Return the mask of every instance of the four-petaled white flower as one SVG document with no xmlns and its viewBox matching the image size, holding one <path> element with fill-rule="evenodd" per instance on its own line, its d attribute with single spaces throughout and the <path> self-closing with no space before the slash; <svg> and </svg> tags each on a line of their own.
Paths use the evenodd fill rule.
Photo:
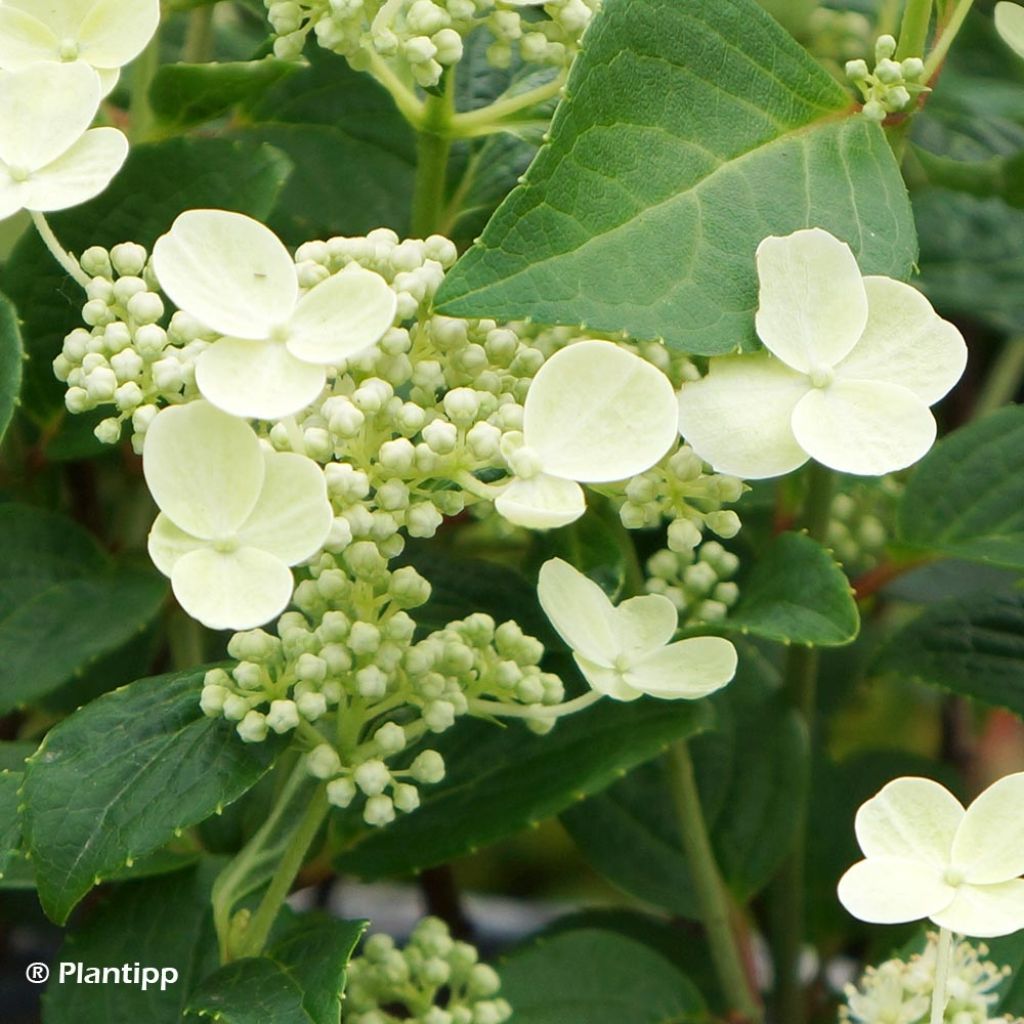
<svg viewBox="0 0 1024 1024">
<path fill-rule="evenodd" d="M 937 316 L 927 300 L 911 286 L 883 276 L 862 277 L 850 248 L 823 230 L 810 228 L 785 237 L 767 237 L 756 250 L 761 298 L 756 318 L 757 332 L 769 352 L 712 359 L 707 377 L 684 386 L 679 396 L 681 433 L 698 454 L 719 471 L 747 478 L 772 477 L 790 472 L 812 458 L 826 466 L 852 474 L 879 475 L 908 466 L 922 457 L 933 444 L 937 426 L 929 408 L 952 388 L 966 367 L 966 346 L 957 328 Z"/>
<path fill-rule="evenodd" d="M 11 0 L 4 0 L 0 6 L 0 68 L 18 70 L 39 62 L 81 62 L 95 69 L 101 79 L 103 95 L 108 94 L 117 82 L 120 68 L 138 56 L 155 34 L 160 18 L 160 0 Z"/>
<path fill-rule="evenodd" d="M 111 127 L 89 128 L 100 103 L 100 85 L 96 73 L 85 64 L 37 64 L 18 71 L 0 71 L 0 221 L 23 209 L 43 213 L 73 207 L 101 193 L 123 164 L 128 152 L 128 141 L 120 131 Z"/>
<path fill-rule="evenodd" d="M 1002 778 L 987 789 L 966 809 L 940 784 L 924 778 L 904 777 L 891 782 L 859 809 L 855 824 L 857 838 L 866 859 L 849 868 L 837 887 L 840 900 L 853 916 L 871 923 L 903 923 L 926 918 L 955 933 L 982 938 L 1002 936 L 1024 928 L 1024 834 L 1024 772 Z"/>
<path fill-rule="evenodd" d="M 1004 0 L 1000 0 L 996 5 L 994 13 L 995 17 L 995 26 L 1003 39 L 1020 57 L 1024 58 L 1024 6 Z"/>
<path fill-rule="evenodd" d="M 290 567 L 310 557 L 324 544 L 333 520 L 323 473 L 313 461 L 302 455 L 275 452 L 261 444 L 250 426 L 201 400 L 161 411 L 147 430 L 143 458 L 145 479 L 160 511 L 149 536 L 149 552 L 158 570 L 170 577 L 176 598 L 187 613 L 212 629 L 247 629 L 263 624 L 285 610 L 292 593 L 293 580 Z"/>
<path fill-rule="evenodd" d="M 322 281 L 301 297 L 296 267 L 286 248 L 268 228 L 245 215 L 219 210 L 191 210 L 180 215 L 171 228 L 154 246 L 153 263 L 160 286 L 178 307 L 223 337 L 200 355 L 196 367 L 196 382 L 205 399 L 232 415 L 270 420 L 292 415 L 310 404 L 324 388 L 327 368 L 375 344 L 393 324 L 398 297 L 380 275 L 353 266 Z"/>
<path fill-rule="evenodd" d="M 626 479 L 651 467 L 668 451 L 676 436 L 677 404 L 670 381 L 658 368 L 611 342 L 585 341 L 568 345 L 548 359 L 532 381 L 525 400 L 522 446 L 506 453 L 515 476 L 495 502 L 498 513 L 516 525 L 544 529 L 562 526 L 582 516 L 586 503 L 580 483 L 602 483 Z"/>
<path fill-rule="evenodd" d="M 737 664 L 737 653 L 731 641 L 716 637 L 695 637 L 672 642 L 679 621 L 675 605 L 663 595 L 635 596 L 614 607 L 599 586 L 562 559 L 547 560 L 540 570 L 538 589 L 540 603 L 557 632 L 573 651 L 574 659 L 593 690 L 620 701 L 633 701 L 645 694 L 662 699 L 699 699 L 721 689 L 733 679 Z"/>
</svg>

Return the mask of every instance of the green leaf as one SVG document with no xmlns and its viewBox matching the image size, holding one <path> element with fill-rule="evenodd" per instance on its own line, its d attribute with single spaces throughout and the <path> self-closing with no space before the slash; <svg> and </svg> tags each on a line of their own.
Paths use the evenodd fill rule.
<svg viewBox="0 0 1024 1024">
<path fill-rule="evenodd" d="M 274 87 L 249 111 L 250 122 L 234 131 L 237 138 L 268 143 L 289 155 L 295 169 L 268 223 L 289 244 L 343 235 L 360 235 L 383 225 L 404 234 L 408 226 L 415 165 L 415 141 L 413 131 L 395 107 L 390 95 L 367 74 L 352 71 L 345 59 L 317 47 L 310 55 L 310 65 Z"/>
<path fill-rule="evenodd" d="M 242 744 L 227 721 L 204 717 L 198 704 L 205 672 L 201 669 L 142 680 L 99 698 L 53 728 L 29 763 L 24 784 L 26 838 L 34 861 L 40 899 L 46 913 L 60 924 L 89 889 L 129 861 L 138 860 L 165 844 L 180 830 L 196 824 L 246 792 L 269 769 L 279 745 L 273 741 L 252 745 Z"/>
<path fill-rule="evenodd" d="M 117 984 L 50 984 L 44 999 L 44 1024 L 75 1024 L 80 1021 L 94 1021 L 106 1024 L 178 1024 L 189 994 L 197 982 L 219 965 L 209 895 L 215 876 L 224 864 L 212 858 L 192 868 L 155 879 L 120 885 L 82 925 L 69 931 L 57 959 L 62 962 L 80 962 L 90 967 L 112 967 L 130 964 L 177 970 L 178 980 L 164 987 Z"/>
<path fill-rule="evenodd" d="M 878 671 L 895 673 L 922 681 L 986 703 L 1007 708 L 1020 716 L 1024 716 L 1024 592 L 1017 589 L 994 594 L 983 594 L 932 604 L 907 626 L 893 635 L 879 653 L 874 667 Z"/>
<path fill-rule="evenodd" d="M 841 646 L 856 639 L 860 624 L 859 615 L 849 582 L 841 568 L 823 546 L 804 534 L 784 533 L 774 540 L 757 562 L 749 577 L 741 583 L 741 599 L 735 609 L 720 625 L 725 630 L 758 636 L 781 643 L 798 643 L 819 646 Z"/>
<path fill-rule="evenodd" d="M 436 786 L 422 788 L 422 808 L 383 829 L 365 829 L 353 813 L 343 819 L 351 845 L 337 858 L 340 868 L 371 879 L 413 872 L 448 861 L 560 813 L 572 804 L 602 790 L 625 772 L 664 751 L 674 741 L 707 727 L 711 713 L 705 704 L 644 699 L 627 705 L 607 700 L 559 722 L 548 736 L 534 736 L 517 723 L 505 728 L 486 722 L 466 722 L 430 744 L 443 754 L 447 768 L 446 780 Z"/>
<path fill-rule="evenodd" d="M 865 273 L 908 277 L 917 252 L 914 228 L 902 178 L 880 127 L 852 114 L 850 96 L 752 0 L 610 0 L 592 27 L 553 123 L 550 143 L 541 150 L 521 185 L 501 206 L 481 239 L 447 278 L 436 299 L 439 312 L 455 316 L 531 317 L 543 323 L 566 323 L 664 340 L 685 351 L 715 354 L 753 345 L 757 284 L 754 252 L 762 238 L 816 224 L 852 244 Z"/>
<path fill-rule="evenodd" d="M 52 692 L 140 634 L 158 613 L 167 593 L 166 581 L 153 571 L 114 566 L 86 531 L 61 515 L 28 506 L 0 504 L 0 535 L 4 539 L 0 564 L 0 713 Z"/>
<path fill-rule="evenodd" d="M 898 535 L 908 546 L 999 566 L 1024 569 L 1024 406 L 1010 406 L 957 430 L 939 442 L 921 462 L 911 476 L 898 511 Z"/>
<path fill-rule="evenodd" d="M 304 915 L 270 950 L 268 955 L 288 971 L 301 987 L 303 994 L 303 1007 L 314 1024 L 338 1024 L 341 1014 L 342 994 L 345 990 L 347 967 L 353 952 L 369 923 L 362 921 L 343 921 L 323 915 Z"/>
<path fill-rule="evenodd" d="M 4 769 L 0 773 L 0 878 L 2 878 L 9 864 L 21 846 L 21 825 L 18 813 L 18 807 L 20 802 L 19 791 L 23 781 L 23 773 Z"/>
<path fill-rule="evenodd" d="M 168 229 L 177 215 L 189 208 L 221 208 L 242 212 L 263 220 L 270 212 L 291 169 L 289 159 L 268 145 L 213 138 L 177 138 L 134 146 L 122 170 L 108 189 L 90 202 L 48 218 L 56 234 L 69 251 L 79 254 L 92 245 L 110 246 L 130 240 L 149 247 Z M 82 323 L 80 313 L 85 298 L 80 288 L 63 273 L 34 231 L 23 236 L 0 274 L 0 285 L 17 308 L 23 322 L 23 338 L 31 361 L 27 365 L 23 398 L 27 410 L 42 422 L 62 412 L 64 387 L 54 378 L 50 362 L 60 351 L 64 335 Z"/>
<path fill-rule="evenodd" d="M 626 548 L 633 543 L 630 537 L 624 537 L 624 531 L 614 511 L 609 514 L 591 507 L 580 519 L 560 529 L 537 533 L 534 539 L 530 562 L 537 572 L 544 561 L 557 557 L 564 559 L 599 584 L 614 601 L 620 596 L 626 580 L 627 567 Z"/>
<path fill-rule="evenodd" d="M 2 439 L 18 404 L 22 380 L 23 347 L 16 312 L 10 301 L 0 294 L 0 439 Z"/>
<path fill-rule="evenodd" d="M 615 932 L 583 928 L 542 938 L 510 955 L 501 965 L 502 995 L 513 1005 L 516 1024 L 681 1024 L 707 1020 L 704 1002 L 694 985 L 669 961 L 648 946 Z"/>
<path fill-rule="evenodd" d="M 185 1017 L 193 1016 L 213 1019 L 222 1024 L 314 1024 L 313 1019 L 303 1006 L 303 992 L 288 970 L 270 958 L 262 957 L 238 960 L 223 967 L 207 978 L 192 995 L 185 1010 Z"/>
<path fill-rule="evenodd" d="M 177 63 L 160 66 L 149 89 L 149 102 L 154 113 L 166 124 L 182 127 L 199 124 L 227 113 L 238 104 L 254 102 L 273 85 L 298 70 L 297 63 L 268 57 L 261 60 L 195 64 Z"/>
<path fill-rule="evenodd" d="M 689 741 L 703 808 L 716 856 L 725 880 L 740 903 L 746 903 L 769 882 L 788 853 L 799 822 L 799 795 L 807 786 L 807 735 L 799 718 L 779 692 L 778 676 L 753 648 L 743 648 L 737 678 L 713 700 L 718 727 Z M 670 763 L 664 759 L 644 764 L 603 792 L 564 813 L 561 820 L 591 864 L 621 889 L 651 904 L 692 919 L 699 917 L 696 891 L 682 849 L 669 783 Z"/>
</svg>

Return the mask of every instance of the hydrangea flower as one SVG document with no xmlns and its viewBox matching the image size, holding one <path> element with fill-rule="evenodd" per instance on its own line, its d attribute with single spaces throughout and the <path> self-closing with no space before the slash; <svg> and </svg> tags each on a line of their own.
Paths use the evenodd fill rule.
<svg viewBox="0 0 1024 1024">
<path fill-rule="evenodd" d="M 0 10 L 0 67 L 18 70 L 40 62 L 80 62 L 95 69 L 100 78 L 104 95 L 110 92 L 118 80 L 120 68 L 138 56 L 155 34 L 160 18 L 160 0 L 46 0 L 3 0 Z"/>
<path fill-rule="evenodd" d="M 274 452 L 260 443 L 251 427 L 201 400 L 161 411 L 147 430 L 143 458 L 145 479 L 160 511 L 149 536 L 149 552 L 157 568 L 171 579 L 174 594 L 187 613 L 212 629 L 248 629 L 267 622 L 285 610 L 294 588 L 290 567 L 318 552 L 329 532 L 333 519 L 322 471 L 313 461 L 301 455 Z"/>
<path fill-rule="evenodd" d="M 541 606 L 557 632 L 572 650 L 575 661 L 594 691 L 621 701 L 634 701 L 645 694 L 662 699 L 698 699 L 719 690 L 732 680 L 737 666 L 737 654 L 731 641 L 716 637 L 697 637 L 671 642 L 677 628 L 678 612 L 670 599 L 660 595 L 633 597 L 614 607 L 599 586 L 562 559 L 548 560 L 540 570 L 538 591 Z"/>
<path fill-rule="evenodd" d="M 711 359 L 708 376 L 682 388 L 679 399 L 681 432 L 696 452 L 717 470 L 750 479 L 784 475 L 811 458 L 841 472 L 877 476 L 913 464 L 930 449 L 937 431 L 930 407 L 954 386 L 966 366 L 966 346 L 957 328 L 937 316 L 928 301 L 911 286 L 883 276 L 862 277 L 850 248 L 820 228 L 765 239 L 756 251 L 761 293 L 755 327 L 768 352 Z"/>
<path fill-rule="evenodd" d="M 1004 42 L 1009 46 L 1020 56 L 1024 59 L 1024 6 L 1004 0 L 1000 0 L 995 7 L 995 25 Z"/>
<path fill-rule="evenodd" d="M 871 923 L 902 923 L 927 918 L 950 932 L 981 938 L 1002 936 L 1024 928 L 1024 834 L 1024 772 L 1003 777 L 980 795 L 967 810 L 940 784 L 924 778 L 904 777 L 891 782 L 859 809 L 855 823 L 857 839 L 866 858 L 851 867 L 839 881 L 838 898 L 853 916 Z"/>
<path fill-rule="evenodd" d="M 128 152 L 128 141 L 120 131 L 111 127 L 89 128 L 100 102 L 100 83 L 95 72 L 85 64 L 36 64 L 19 71 L 0 71 L 0 221 L 23 209 L 43 213 L 72 207 L 96 196 L 105 189 L 124 162 Z"/>
<path fill-rule="evenodd" d="M 393 323 L 397 304 L 395 293 L 378 274 L 354 266 L 323 281 L 301 296 L 295 264 L 281 241 L 261 223 L 241 214 L 219 210 L 192 210 L 179 215 L 170 232 L 156 241 L 152 262 L 161 287 L 180 309 L 223 336 L 201 355 L 195 368 L 198 388 L 209 402 L 232 415 L 270 420 L 292 415 L 310 404 L 323 391 L 328 368 L 376 343 Z"/>
<path fill-rule="evenodd" d="M 497 511 L 510 522 L 527 527 L 544 529 L 565 525 L 580 517 L 586 508 L 581 483 L 598 483 L 622 480 L 649 469 L 666 453 L 676 438 L 677 406 L 672 386 L 665 374 L 645 360 L 610 342 L 584 341 L 569 345 L 548 358 L 532 382 L 524 404 L 522 444 L 506 453 L 515 478 L 495 501 Z"/>
</svg>

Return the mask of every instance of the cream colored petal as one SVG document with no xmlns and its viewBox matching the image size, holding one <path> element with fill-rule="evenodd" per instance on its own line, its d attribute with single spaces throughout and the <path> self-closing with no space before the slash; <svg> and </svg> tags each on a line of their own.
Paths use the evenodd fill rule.
<svg viewBox="0 0 1024 1024">
<path fill-rule="evenodd" d="M 258 499 L 264 480 L 264 461 L 258 438 L 247 424 L 222 412 L 205 402 L 198 401 L 161 410 L 146 432 L 143 456 L 144 475 L 151 494 L 159 507 L 177 527 L 201 540 L 233 536 L 249 517 Z"/>
<path fill-rule="evenodd" d="M 120 69 L 97 68 L 96 70 L 100 80 L 102 97 L 107 97 L 113 90 L 116 86 L 120 78 Z"/>
<path fill-rule="evenodd" d="M 79 29 L 80 58 L 99 68 L 119 68 L 138 56 L 154 36 L 160 20 L 160 0 L 98 0 L 92 4 Z"/>
<path fill-rule="evenodd" d="M 995 6 L 995 25 L 1001 37 L 1020 57 L 1024 58 L 1024 6 L 1002 0 Z"/>
<path fill-rule="evenodd" d="M 91 5 L 90 0 L 3 0 L 3 6 L 16 8 L 32 14 L 47 24 L 58 38 L 77 38 L 81 24 Z"/>
<path fill-rule="evenodd" d="M 41 61 L 55 61 L 59 56 L 59 40 L 50 27 L 31 13 L 3 3 L 0 7 L 0 68 L 16 70 Z"/>
<path fill-rule="evenodd" d="M 158 239 L 153 252 L 153 266 L 162 289 L 180 309 L 186 311 L 214 331 L 224 335 L 253 340 L 266 340 L 275 328 L 283 329 L 294 312 L 298 294 L 298 281 L 293 261 L 276 235 L 259 222 L 242 214 L 220 210 L 189 210 L 177 217 L 169 233 Z"/>
<path fill-rule="evenodd" d="M 839 378 L 828 387 L 809 391 L 795 407 L 792 422 L 793 432 L 799 444 L 817 461 L 835 470 L 858 475 L 880 476 L 909 466 L 925 455 L 935 441 L 936 423 L 926 404 L 904 387 L 877 381 L 858 381 Z"/>
<path fill-rule="evenodd" d="M 618 701 L 629 702 L 639 699 L 643 695 L 642 691 L 627 684 L 618 670 L 590 661 L 578 654 L 574 654 L 574 659 L 588 683 L 594 691 Z"/>
<path fill-rule="evenodd" d="M 266 552 L 243 547 L 231 552 L 218 552 L 209 547 L 196 550 L 179 559 L 174 566 L 171 578 L 173 592 L 179 603 L 188 614 L 209 628 L 216 630 L 244 630 L 263 625 L 283 612 L 290 601 L 294 584 L 290 570 L 281 560 Z"/>
<path fill-rule="evenodd" d="M 333 524 L 333 512 L 329 501 L 323 472 L 315 462 L 303 455 L 288 453 L 264 452 L 266 469 L 262 491 L 250 516 L 239 532 L 239 539 L 243 545 L 271 553 L 290 566 L 309 558 L 321 548 Z"/>
<path fill-rule="evenodd" d="M 311 363 L 333 365 L 374 345 L 393 324 L 397 306 L 397 295 L 380 275 L 360 269 L 351 269 L 335 275 L 317 285 L 300 300 L 289 326 L 288 348 L 295 357 Z"/>
<path fill-rule="evenodd" d="M 975 938 L 994 938 L 1014 933 L 1024 928 L 1024 881 L 1014 879 L 1003 883 L 982 886 L 963 885 L 957 889 L 955 898 L 947 908 L 931 915 L 931 919 L 938 925 L 959 934 Z"/>
<path fill-rule="evenodd" d="M 717 691 L 729 683 L 734 677 L 737 665 L 737 653 L 732 643 L 722 638 L 714 637 L 696 637 L 675 642 L 659 649 L 641 659 L 626 672 L 626 683 L 643 692 L 659 699 L 699 699 Z"/>
<path fill-rule="evenodd" d="M 653 652 L 670 642 L 678 627 L 678 612 L 672 601 L 662 595 L 651 595 L 629 598 L 614 609 L 612 621 L 619 650 L 628 657 L 632 658 Z"/>
<path fill-rule="evenodd" d="M 153 562 L 157 569 L 166 576 L 170 577 L 177 561 L 192 551 L 209 546 L 209 542 L 197 538 L 178 528 L 162 511 L 156 518 L 148 538 L 148 551 Z"/>
<path fill-rule="evenodd" d="M 32 173 L 50 164 L 72 147 L 88 129 L 97 111 L 100 99 L 100 83 L 96 72 L 81 62 L 63 64 L 46 62 L 28 66 L 18 71 L 0 72 L 0 161 Z"/>
<path fill-rule="evenodd" d="M 650 468 L 665 454 L 676 438 L 677 412 L 675 395 L 667 377 L 653 365 L 611 342 L 583 341 L 559 350 L 545 362 L 530 385 L 525 402 L 523 430 L 526 444 L 537 452 L 545 472 L 568 480 L 599 482 L 621 480 Z"/>
<path fill-rule="evenodd" d="M 1024 773 L 1015 773 L 1002 778 L 990 786 L 971 803 L 959 827 L 952 845 L 952 862 L 965 870 L 968 882 L 978 884 L 1000 883 L 1024 875 Z"/>
<path fill-rule="evenodd" d="M 127 138 L 116 128 L 102 127 L 87 131 L 66 153 L 33 174 L 26 183 L 24 207 L 33 211 L 46 212 L 62 210 L 81 204 L 103 192 L 124 164 L 129 150 Z"/>
<path fill-rule="evenodd" d="M 807 378 L 766 353 L 711 359 L 709 374 L 699 381 L 684 384 L 678 399 L 680 433 L 697 454 L 718 471 L 750 479 L 761 479 L 785 474 L 804 464 L 808 457 L 795 438 L 791 426 L 792 415 L 797 404 L 810 388 Z"/>
<path fill-rule="evenodd" d="M 0 163 L 0 222 L 24 209 L 25 200 L 30 194 L 30 188 L 26 188 L 26 183 L 13 181 L 2 163 Z"/>
<path fill-rule="evenodd" d="M 950 864 L 954 837 L 965 813 L 962 805 L 946 788 L 928 778 L 904 777 L 890 782 L 875 796 L 862 805 L 856 816 L 855 825 L 858 842 L 864 854 L 869 858 L 886 856 L 923 862 L 943 869 Z"/>
<path fill-rule="evenodd" d="M 609 667 L 620 652 L 613 622 L 614 611 L 608 598 L 597 584 L 562 559 L 555 558 L 545 562 L 540 571 L 538 581 L 538 599 L 545 613 L 558 634 L 572 650 L 595 666 Z"/>
<path fill-rule="evenodd" d="M 832 367 L 850 352 L 862 334 L 868 315 L 867 300 L 859 268 L 849 246 L 821 229 L 813 228 L 782 237 L 771 236 L 763 240 L 756 251 L 760 287 L 756 326 L 758 335 L 767 348 L 796 371 L 809 372 L 819 367 Z"/>
<path fill-rule="evenodd" d="M 495 501 L 495 507 L 499 514 L 511 523 L 528 528 L 544 530 L 562 527 L 581 517 L 586 509 L 585 498 L 582 488 L 574 482 L 542 473 L 530 479 L 515 479 L 510 482 Z"/>
<path fill-rule="evenodd" d="M 838 899 L 850 914 L 865 922 L 879 924 L 905 923 L 935 916 L 949 906 L 955 895 L 955 890 L 944 881 L 942 871 L 938 868 L 919 861 L 890 857 L 873 857 L 853 865 L 841 878 L 838 887 Z"/>
<path fill-rule="evenodd" d="M 282 343 L 223 338 L 201 353 L 196 365 L 196 383 L 204 397 L 220 409 L 235 416 L 268 420 L 277 419 L 297 413 L 312 403 L 322 391 L 326 381 L 325 368 L 296 359 Z"/>
<path fill-rule="evenodd" d="M 884 277 L 866 277 L 864 282 L 869 304 L 868 322 L 863 334 L 852 351 L 836 368 L 837 376 L 853 379 L 883 381 L 904 386 L 929 406 L 938 401 L 958 382 L 966 366 L 967 348 L 962 336 L 955 326 L 937 315 L 927 299 L 910 285 Z"/>
</svg>

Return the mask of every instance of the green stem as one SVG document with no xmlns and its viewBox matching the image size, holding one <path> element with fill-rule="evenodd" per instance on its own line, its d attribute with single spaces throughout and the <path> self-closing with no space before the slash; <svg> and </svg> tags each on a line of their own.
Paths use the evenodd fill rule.
<svg viewBox="0 0 1024 1024">
<path fill-rule="evenodd" d="M 257 956 L 262 953 L 275 921 L 286 899 L 312 845 L 329 811 L 325 784 L 317 788 L 274 873 L 269 886 L 246 929 L 240 949 L 240 956 Z"/>
<path fill-rule="evenodd" d="M 214 51 L 214 9 L 216 5 L 212 3 L 195 9 L 190 12 L 181 58 L 184 63 L 205 63 L 212 59 Z"/>
<path fill-rule="evenodd" d="M 700 802 L 691 755 L 685 740 L 679 740 L 672 747 L 668 755 L 670 766 L 670 784 L 684 851 L 697 896 L 701 920 L 707 934 L 712 958 L 720 985 L 730 1011 L 736 1012 L 743 1021 L 756 1022 L 763 1021 L 763 1013 L 749 979 L 731 921 L 731 909 L 726 889 L 715 860 Z"/>
<path fill-rule="evenodd" d="M 479 698 L 468 698 L 468 709 L 471 714 L 484 715 L 494 717 L 504 717 L 543 720 L 553 720 L 581 711 L 599 701 L 603 695 L 597 692 L 591 691 L 565 703 L 543 706 L 506 704 L 501 702 Z"/>
<path fill-rule="evenodd" d="M 1007 340 L 988 373 L 986 380 L 972 414 L 972 418 L 980 418 L 1013 401 L 1024 380 L 1024 336 L 1018 336 Z"/>
<path fill-rule="evenodd" d="M 457 138 L 468 138 L 502 131 L 506 126 L 503 122 L 521 112 L 527 110 L 559 95 L 565 84 L 567 74 L 563 71 L 551 81 L 526 91 L 500 99 L 491 104 L 474 110 L 456 114 L 451 118 L 451 134 Z"/>
<path fill-rule="evenodd" d="M 412 207 L 411 230 L 413 236 L 423 238 L 437 231 L 444 216 L 447 169 L 452 144 L 451 127 L 454 105 L 454 74 L 449 74 L 446 87 L 442 96 L 429 96 L 425 105 L 421 128 L 417 138 L 417 167 Z"/>
<path fill-rule="evenodd" d="M 945 1011 L 947 1000 L 947 985 L 951 962 L 952 946 L 952 934 L 947 928 L 940 929 L 936 954 L 935 978 L 934 982 L 930 1018 L 930 1024 L 943 1024 L 945 1017 Z"/>
<path fill-rule="evenodd" d="M 961 29 L 973 5 L 973 0 L 959 0 L 949 20 L 943 27 L 932 51 L 929 55 L 925 63 L 924 81 L 928 82 L 932 80 L 944 61 L 953 42 Z"/>
<path fill-rule="evenodd" d="M 907 0 L 900 29 L 896 59 L 901 60 L 908 57 L 923 57 L 926 48 L 934 0 Z"/>
<path fill-rule="evenodd" d="M 131 123 L 130 139 L 133 144 L 145 141 L 153 136 L 156 123 L 156 118 L 149 101 L 149 89 L 160 66 L 160 35 L 158 31 L 134 63 L 133 68 L 130 108 Z"/>
<path fill-rule="evenodd" d="M 51 254 L 60 265 L 81 287 L 86 288 L 90 283 L 90 279 L 81 266 L 77 259 L 68 252 L 60 243 L 42 212 L 32 211 L 30 215 L 35 226 L 42 240 Z"/>
<path fill-rule="evenodd" d="M 377 54 L 372 54 L 370 58 L 369 72 L 391 95 L 398 109 L 414 129 L 420 129 L 425 116 L 425 106 L 410 87 L 403 82 L 384 58 Z"/>
<path fill-rule="evenodd" d="M 792 848 L 774 883 L 773 918 L 773 951 L 776 979 L 776 1009 L 778 1020 L 791 1024 L 803 1024 L 806 1008 L 800 977 L 800 961 L 806 926 L 805 875 L 807 829 L 807 803 L 804 795 Z M 786 662 L 785 687 L 791 704 L 799 711 L 808 731 L 812 731 L 815 715 L 819 652 L 814 648 L 795 646 L 790 649 Z M 804 507 L 803 521 L 809 537 L 820 542 L 825 540 L 829 524 L 834 483 L 833 472 L 815 462 L 809 467 L 809 485 Z"/>
</svg>

